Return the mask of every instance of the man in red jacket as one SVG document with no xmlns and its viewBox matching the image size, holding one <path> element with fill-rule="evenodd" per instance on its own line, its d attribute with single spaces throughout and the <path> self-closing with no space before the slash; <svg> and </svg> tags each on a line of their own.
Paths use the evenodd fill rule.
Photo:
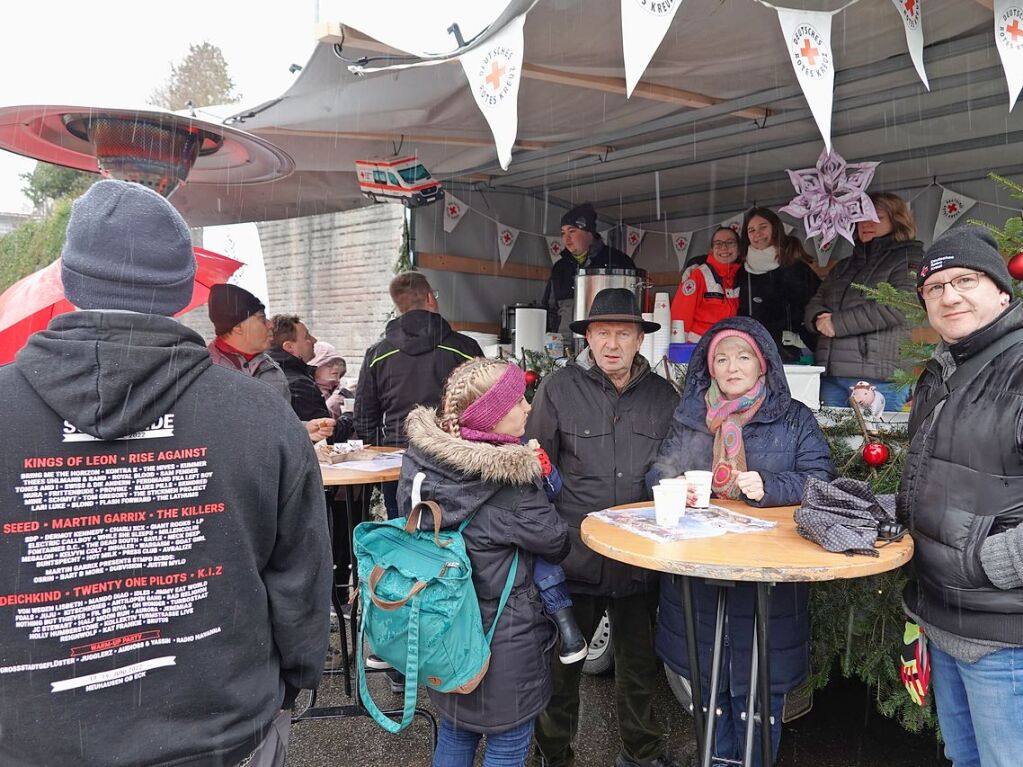
<svg viewBox="0 0 1023 767">
<path fill-rule="evenodd" d="M 720 320 L 737 315 L 739 299 L 738 289 L 735 285 L 735 278 L 740 266 L 738 262 L 739 248 L 739 237 L 730 227 L 720 227 L 712 236 L 712 249 L 705 262 L 692 265 L 683 272 L 678 290 L 671 304 L 671 320 L 683 320 L 686 333 L 686 342 L 697 343 L 707 329 Z"/>
</svg>

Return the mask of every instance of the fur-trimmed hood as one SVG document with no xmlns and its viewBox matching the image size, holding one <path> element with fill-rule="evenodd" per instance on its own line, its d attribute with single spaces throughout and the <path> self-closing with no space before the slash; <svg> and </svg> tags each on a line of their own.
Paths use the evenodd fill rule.
<svg viewBox="0 0 1023 767">
<path fill-rule="evenodd" d="M 406 431 L 410 447 L 416 448 L 423 456 L 436 460 L 466 477 L 478 477 L 485 482 L 522 485 L 535 483 L 541 476 L 540 464 L 532 448 L 525 445 L 513 444 L 496 445 L 487 443 L 471 442 L 454 436 L 443 430 L 438 423 L 436 409 L 421 406 L 414 409 L 406 419 Z"/>
</svg>

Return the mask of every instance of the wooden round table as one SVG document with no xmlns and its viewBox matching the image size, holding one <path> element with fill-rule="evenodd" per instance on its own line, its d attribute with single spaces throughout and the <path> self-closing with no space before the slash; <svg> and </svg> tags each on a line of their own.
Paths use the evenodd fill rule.
<svg viewBox="0 0 1023 767">
<path fill-rule="evenodd" d="M 673 574 L 677 577 L 682 598 L 693 701 L 692 710 L 701 765 L 711 767 L 716 717 L 704 716 L 691 578 L 703 579 L 717 588 L 717 609 L 707 712 L 716 710 L 729 587 L 739 582 L 756 583 L 754 632 L 746 722 L 761 721 L 761 764 L 772 765 L 768 636 L 770 585 L 782 582 L 814 582 L 863 577 L 895 569 L 912 559 L 913 541 L 907 534 L 902 540 L 877 547 L 878 557 L 831 553 L 798 535 L 793 514 L 797 506 L 756 508 L 737 501 L 714 499 L 713 505 L 777 523 L 770 529 L 662 543 L 590 516 L 581 525 L 581 539 L 591 549 L 611 559 L 647 569 Z M 747 726 L 743 765 L 752 765 L 754 727 Z M 652 508 L 652 501 L 616 506 L 612 510 Z M 755 712 L 760 690 L 765 691 L 759 706 L 769 714 L 765 717 Z"/>
</svg>

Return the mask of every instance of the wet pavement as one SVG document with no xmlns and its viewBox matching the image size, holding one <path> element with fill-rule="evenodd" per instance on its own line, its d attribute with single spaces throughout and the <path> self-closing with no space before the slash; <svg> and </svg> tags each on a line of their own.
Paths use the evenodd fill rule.
<svg viewBox="0 0 1023 767">
<path fill-rule="evenodd" d="M 817 694 L 811 713 L 784 727 L 778 767 L 946 767 L 949 763 L 945 761 L 933 733 L 912 734 L 876 713 L 869 690 L 860 683 L 836 678 L 823 694 Z M 430 764 L 429 727 L 419 718 L 406 730 L 392 736 L 366 717 L 300 723 L 293 728 L 288 767 L 336 767 L 341 764 L 362 767 L 422 767 Z M 613 676 L 583 678 L 582 691 L 582 717 L 577 748 L 577 767 L 609 767 L 618 749 L 617 729 L 613 714 Z M 657 690 L 657 714 L 666 733 L 670 751 L 683 766 L 694 763 L 695 755 L 691 718 L 684 713 L 661 676 Z M 317 705 L 344 705 L 352 702 L 344 697 L 341 676 L 326 677 Z M 390 694 L 386 679 L 378 673 L 369 677 L 370 690 L 381 707 L 400 705 L 400 696 Z M 419 704 L 425 708 L 430 708 L 426 691 L 420 690 Z"/>
</svg>

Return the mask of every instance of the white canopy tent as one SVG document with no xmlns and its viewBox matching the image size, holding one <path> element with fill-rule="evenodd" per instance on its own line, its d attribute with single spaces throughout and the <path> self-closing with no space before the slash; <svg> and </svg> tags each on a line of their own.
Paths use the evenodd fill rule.
<svg viewBox="0 0 1023 767">
<path fill-rule="evenodd" d="M 752 204 L 783 205 L 794 195 L 784 170 L 813 166 L 824 144 L 795 78 L 775 11 L 750 0 L 685 0 L 632 98 L 625 98 L 619 3 L 612 0 L 540 0 L 526 16 L 524 63 L 518 101 L 518 138 L 509 171 L 500 171 L 490 130 L 476 105 L 458 60 L 431 66 L 364 75 L 351 74 L 346 61 L 388 52 L 387 46 L 339 25 L 324 25 L 320 43 L 294 85 L 280 98 L 228 118 L 227 123 L 273 142 L 294 157 L 297 172 L 276 182 L 242 187 L 190 184 L 173 199 L 193 224 L 282 218 L 344 209 L 363 204 L 353 171 L 356 159 L 414 153 L 454 194 L 491 193 L 498 211 L 509 195 L 561 205 L 591 199 L 606 221 L 638 225 L 686 220 L 686 228 L 713 223 Z M 834 16 L 832 42 L 837 70 L 832 134 L 835 147 L 848 161 L 881 160 L 871 188 L 896 190 L 982 178 L 992 170 L 1011 176 L 1023 171 L 1015 146 L 1023 136 L 1023 118 L 1009 114 L 1006 83 L 995 46 L 990 0 L 928 0 L 922 14 L 929 93 L 912 66 L 900 17 L 889 0 L 862 0 Z M 800 3 L 820 11 L 840 8 L 836 0 Z"/>
</svg>

